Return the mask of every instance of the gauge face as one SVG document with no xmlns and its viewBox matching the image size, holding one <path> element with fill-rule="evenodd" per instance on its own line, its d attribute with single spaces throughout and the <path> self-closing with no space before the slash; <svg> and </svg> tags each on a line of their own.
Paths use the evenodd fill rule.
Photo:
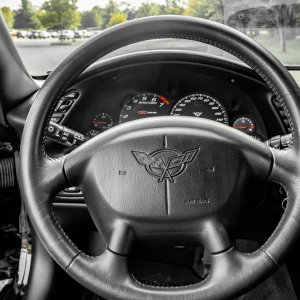
<svg viewBox="0 0 300 300">
<path fill-rule="evenodd" d="M 96 136 L 100 133 L 98 130 L 91 130 L 87 132 L 86 135 L 87 138 L 90 139 Z"/>
<path fill-rule="evenodd" d="M 248 134 L 252 134 L 255 132 L 256 128 L 254 121 L 248 117 L 243 116 L 238 118 L 234 121 L 234 122 L 232 127 Z"/>
<path fill-rule="evenodd" d="M 101 131 L 104 131 L 113 127 L 113 120 L 111 116 L 109 114 L 105 113 L 98 113 L 93 120 L 93 123 L 94 127 Z"/>
<path fill-rule="evenodd" d="M 203 94 L 193 94 L 185 97 L 178 101 L 172 110 L 171 113 L 172 116 L 190 116 L 209 119 L 212 120 L 229 125 L 228 116 L 227 112 L 224 106 L 216 99 L 210 96 Z"/>
<path fill-rule="evenodd" d="M 129 100 L 124 106 L 121 111 L 119 120 L 120 124 L 130 121 L 149 117 L 162 116 L 168 115 L 169 113 L 170 102 L 162 96 L 155 94 L 147 93 L 143 93 L 145 94 L 140 94 L 136 95 L 129 99 Z"/>
</svg>

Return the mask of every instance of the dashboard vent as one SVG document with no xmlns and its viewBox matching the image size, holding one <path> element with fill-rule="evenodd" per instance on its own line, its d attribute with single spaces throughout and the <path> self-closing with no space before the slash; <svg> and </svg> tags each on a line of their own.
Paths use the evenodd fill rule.
<svg viewBox="0 0 300 300">
<path fill-rule="evenodd" d="M 281 120 L 283 125 L 287 131 L 288 132 L 290 133 L 291 131 L 291 129 L 289 121 L 287 115 L 288 117 L 288 113 L 287 109 L 284 108 L 277 97 L 275 96 L 273 96 L 272 101 L 273 104 L 275 109 L 279 116 Z"/>
</svg>

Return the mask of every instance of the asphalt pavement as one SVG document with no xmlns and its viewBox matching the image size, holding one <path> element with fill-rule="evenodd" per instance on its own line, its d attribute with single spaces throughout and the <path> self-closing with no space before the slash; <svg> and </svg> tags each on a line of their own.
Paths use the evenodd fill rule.
<svg viewBox="0 0 300 300">
<path fill-rule="evenodd" d="M 67 43 L 61 43 L 56 39 L 44 39 L 42 40 L 38 39 L 34 40 L 26 39 L 15 39 L 15 43 L 23 61 L 28 70 L 31 75 L 43 75 L 47 73 L 47 71 L 52 71 L 66 56 L 84 41 L 79 41 Z M 230 56 L 224 54 L 221 50 L 193 41 L 167 39 L 169 40 L 156 40 L 143 42 L 122 48 L 111 55 L 123 54 L 135 51 L 143 51 L 151 49 L 182 49 L 196 51 L 224 56 Z"/>
<path fill-rule="evenodd" d="M 57 45 L 58 41 L 53 39 L 39 40 L 16 39 L 15 44 L 25 65 L 29 71 L 31 75 L 42 75 L 52 70 L 73 50 L 80 44 L 78 43 L 69 45 L 65 44 Z"/>
</svg>

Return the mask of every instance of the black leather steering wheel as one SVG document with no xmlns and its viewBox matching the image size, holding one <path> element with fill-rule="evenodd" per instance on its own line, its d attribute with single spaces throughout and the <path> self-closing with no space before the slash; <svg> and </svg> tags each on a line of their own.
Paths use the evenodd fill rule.
<svg viewBox="0 0 300 300">
<path fill-rule="evenodd" d="M 284 255 L 298 236 L 300 223 L 299 151 L 300 141 L 300 97 L 299 88 L 284 66 L 265 49 L 246 36 L 228 27 L 209 21 L 190 17 L 160 16 L 135 20 L 110 28 L 82 45 L 67 57 L 52 73 L 38 93 L 26 121 L 21 146 L 21 166 L 20 187 L 32 224 L 45 247 L 60 266 L 76 280 L 89 289 L 105 298 L 124 299 L 221 299 L 239 295 L 260 282 L 275 270 L 283 260 Z M 252 67 L 270 87 L 290 113 L 289 118 L 293 136 L 292 146 L 286 150 L 275 150 L 230 127 L 207 120 L 185 117 L 159 117 L 130 122 L 116 127 L 96 137 L 60 159 L 53 159 L 47 156 L 44 149 L 45 131 L 56 103 L 73 80 L 89 65 L 113 50 L 135 42 L 157 38 L 176 38 L 194 40 L 213 45 L 231 53 Z M 127 262 L 131 246 L 137 240 L 153 243 L 164 243 L 172 245 L 202 245 L 210 252 L 212 265 L 209 276 L 201 283 L 187 286 L 164 288 L 144 285 L 131 276 Z M 251 189 L 247 188 L 250 182 L 260 185 L 267 181 L 276 181 L 285 188 L 288 196 L 288 205 L 280 222 L 271 236 L 260 249 L 250 254 L 243 254 L 235 248 L 233 235 L 240 220 L 239 216 L 246 202 L 251 200 Z M 59 225 L 52 211 L 51 200 L 57 192 L 70 185 L 79 186 L 83 191 L 87 206 L 95 224 L 106 239 L 107 249 L 99 257 L 91 257 L 81 252 L 72 242 Z M 214 172 L 206 171 L 213 166 Z"/>
</svg>

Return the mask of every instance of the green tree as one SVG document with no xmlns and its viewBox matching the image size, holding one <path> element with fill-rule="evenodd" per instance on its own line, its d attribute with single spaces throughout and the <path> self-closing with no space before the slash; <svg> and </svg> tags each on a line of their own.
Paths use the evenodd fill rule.
<svg viewBox="0 0 300 300">
<path fill-rule="evenodd" d="M 95 27 L 101 27 L 103 23 L 102 14 L 102 9 L 98 6 L 96 6 L 91 9 L 93 10 L 83 12 L 81 16 L 81 26 L 82 28 Z"/>
<path fill-rule="evenodd" d="M 0 10 L 8 27 L 12 28 L 14 21 L 14 13 L 10 8 L 10 7 L 5 6 L 1 8 L 0 9 Z"/>
<path fill-rule="evenodd" d="M 93 11 L 84 11 L 81 16 L 81 27 L 84 28 L 93 27 L 97 27 L 97 22 L 95 18 L 95 15 L 91 12 Z"/>
<path fill-rule="evenodd" d="M 186 7 L 184 13 L 186 15 L 204 18 L 219 22 L 224 22 L 223 11 L 223 1 L 221 0 L 188 0 L 187 6 Z"/>
<path fill-rule="evenodd" d="M 42 8 L 42 12 L 40 17 L 42 23 L 45 28 L 58 29 L 58 30 L 67 29 L 75 29 L 80 26 L 80 15 L 77 8 L 77 4 L 78 0 L 48 0 L 43 3 Z"/>
<path fill-rule="evenodd" d="M 14 27 L 18 29 L 30 29 L 28 28 L 36 29 L 40 28 L 41 24 L 37 16 L 37 13 L 32 6 L 31 2 L 28 0 L 22 0 L 21 4 L 21 8 L 17 10 L 14 20 Z"/>
<path fill-rule="evenodd" d="M 287 46 L 286 44 L 288 28 L 291 24 L 289 24 L 291 17 L 292 10 L 289 8 L 292 8 L 292 5 L 300 1 L 290 0 L 270 0 L 269 5 L 272 10 L 274 14 L 274 18 L 277 26 L 280 40 L 280 48 L 282 52 L 287 52 Z"/>
<path fill-rule="evenodd" d="M 137 18 L 139 18 L 147 16 L 152 16 L 164 14 L 165 10 L 165 6 L 152 2 L 143 2 L 138 8 L 136 15 Z"/>
<path fill-rule="evenodd" d="M 113 14 L 112 14 L 108 24 L 108 27 L 110 27 L 124 22 L 127 21 L 126 16 L 122 13 L 115 13 Z"/>
<path fill-rule="evenodd" d="M 131 20 L 136 18 L 137 11 L 136 8 L 135 8 L 130 4 L 126 2 L 121 2 L 120 4 L 120 8 L 125 15 L 127 19 L 127 20 Z"/>
<path fill-rule="evenodd" d="M 166 0 L 166 3 L 164 7 L 164 14 L 181 15 L 184 13 L 184 5 L 182 1 L 174 0 Z"/>
<path fill-rule="evenodd" d="M 103 8 L 102 12 L 101 16 L 102 15 L 103 24 L 102 27 L 105 28 L 109 27 L 109 23 L 113 15 L 116 14 L 121 13 L 120 8 L 118 4 L 112 0 L 109 0 L 108 4 Z"/>
</svg>

